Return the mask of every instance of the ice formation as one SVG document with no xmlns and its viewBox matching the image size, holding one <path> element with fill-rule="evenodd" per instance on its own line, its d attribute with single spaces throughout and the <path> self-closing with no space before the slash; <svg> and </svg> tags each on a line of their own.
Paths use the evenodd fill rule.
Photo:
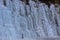
<svg viewBox="0 0 60 40">
<path fill-rule="evenodd" d="M 49 7 L 47 7 L 49 6 L 44 3 L 40 3 L 42 2 L 37 3 L 33 1 L 30 0 L 29 3 L 29 5 L 26 4 L 20 0 L 7 0 L 3 1 L 5 0 L 0 0 L 0 39 L 3 40 L 19 40 L 23 38 L 31 38 L 44 37 L 49 37 L 56 36 L 60 36 L 60 11 L 59 13 L 60 9 L 60 5 L 57 7 L 56 8 L 54 4 L 51 4 L 49 9 Z M 37 6 L 38 3 L 38 8 Z"/>
</svg>

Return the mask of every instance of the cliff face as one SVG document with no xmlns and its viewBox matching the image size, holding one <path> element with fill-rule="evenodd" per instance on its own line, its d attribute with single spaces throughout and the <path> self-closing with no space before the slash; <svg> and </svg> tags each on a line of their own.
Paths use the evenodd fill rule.
<svg viewBox="0 0 60 40">
<path fill-rule="evenodd" d="M 32 0 L 29 1 L 29 5 L 25 4 L 25 2 L 18 0 L 0 0 L 0 32 L 1 36 L 0 34 L 0 39 L 5 40 L 19 40 L 23 38 L 31 38 L 44 37 L 49 37 L 60 36 L 60 6 L 59 4 L 56 8 L 55 5 L 51 3 L 49 7 L 48 6 L 48 5 L 44 3 L 37 1 L 39 2 L 30 1 Z"/>
</svg>

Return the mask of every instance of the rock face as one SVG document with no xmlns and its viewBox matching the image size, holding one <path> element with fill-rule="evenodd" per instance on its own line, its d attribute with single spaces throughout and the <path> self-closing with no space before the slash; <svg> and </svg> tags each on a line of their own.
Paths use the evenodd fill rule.
<svg viewBox="0 0 60 40">
<path fill-rule="evenodd" d="M 0 0 L 0 39 L 3 40 L 19 40 L 23 38 L 31 38 L 44 37 L 49 37 L 60 36 L 60 11 L 59 13 L 60 9 L 60 5 L 56 7 L 54 6 L 56 5 L 52 4 L 51 3 L 50 8 L 48 7 L 49 6 L 44 3 L 39 2 L 37 3 L 33 1 L 29 0 L 29 5 L 28 5 L 23 2 L 19 0 Z"/>
</svg>

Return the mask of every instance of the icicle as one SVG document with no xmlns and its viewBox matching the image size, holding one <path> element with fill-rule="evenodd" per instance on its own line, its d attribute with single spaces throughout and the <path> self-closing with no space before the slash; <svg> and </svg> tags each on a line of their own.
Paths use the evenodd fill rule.
<svg viewBox="0 0 60 40">
<path fill-rule="evenodd" d="M 39 35 L 45 37 L 43 36 L 47 36 L 46 35 L 44 31 L 42 21 L 43 17 L 41 11 L 41 5 L 40 4 L 42 3 L 39 3 L 38 12 L 39 13 L 38 16 L 39 20 L 37 21 L 39 21 L 38 25 L 40 25 L 36 28 L 38 28 L 38 31 Z"/>
<path fill-rule="evenodd" d="M 33 21 L 31 15 L 28 15 L 27 19 L 28 23 L 28 29 L 32 38 L 36 38 L 37 36 L 36 32 L 33 26 Z M 34 34 L 33 35 L 33 33 L 34 33 Z"/>
<path fill-rule="evenodd" d="M 56 23 L 57 27 L 58 35 L 60 35 L 60 11 L 59 13 L 60 9 L 60 5 L 56 7 L 56 11 L 57 11 L 56 15 L 55 19 L 56 17 Z"/>
<path fill-rule="evenodd" d="M 2 33 L 3 40 L 6 40 L 4 39 L 9 40 L 9 38 L 14 39 L 12 38 L 16 38 L 16 32 L 14 27 L 12 23 L 12 16 L 11 11 L 6 8 L 7 7 L 1 6 L 0 5 L 1 9 L 0 9 L 2 13 L 3 18 L 2 16 L 3 21 L 2 19 L 3 23 L 2 21 L 3 25 L 1 28 L 2 28 L 1 31 L 2 29 L 1 35 Z"/>
<path fill-rule="evenodd" d="M 56 21 L 55 16 L 56 18 L 56 12 L 55 7 L 52 3 L 50 6 L 50 10 L 52 14 L 51 18 L 52 16 L 51 20 L 52 24 L 51 23 L 53 31 L 55 36 L 57 36 L 57 30 L 56 29 L 57 27 L 55 21 L 56 23 L 55 19 Z"/>
<path fill-rule="evenodd" d="M 5 1 L 4 4 L 9 10 L 12 10 L 12 1 L 10 0 L 3 0 Z"/>
<path fill-rule="evenodd" d="M 43 16 L 43 23 L 44 27 L 43 27 L 45 31 L 46 35 L 50 36 L 54 36 L 53 31 L 50 24 L 49 23 L 48 19 L 47 18 L 45 8 L 45 4 L 44 3 L 40 5 L 42 6 L 41 9 L 42 9 L 41 12 Z M 42 11 L 43 11 L 43 12 L 42 13 Z"/>
<path fill-rule="evenodd" d="M 20 23 L 21 31 L 23 35 L 24 38 L 31 37 L 29 35 L 28 26 L 27 22 L 26 17 L 20 16 Z"/>
<path fill-rule="evenodd" d="M 30 15 L 31 14 L 30 11 L 31 13 L 30 6 L 28 5 L 26 5 L 26 15 Z"/>
<path fill-rule="evenodd" d="M 36 4 L 34 1 L 32 1 L 30 2 L 31 10 L 31 15 L 33 19 L 34 24 L 33 22 L 34 25 L 34 27 L 35 29 L 38 25 L 38 15 L 37 8 L 35 8 Z"/>
<path fill-rule="evenodd" d="M 22 16 L 26 16 L 25 4 L 24 2 L 20 1 L 20 15 Z"/>
<path fill-rule="evenodd" d="M 13 23 L 14 21 L 14 25 L 16 29 L 15 28 L 17 35 L 17 37 L 20 38 L 22 37 L 22 34 L 20 24 L 20 14 L 19 16 L 18 12 L 16 12 L 12 15 L 14 16 L 13 21 L 14 19 Z"/>
<path fill-rule="evenodd" d="M 13 25 L 14 23 L 16 30 L 15 28 L 17 35 L 18 40 L 19 39 L 22 38 L 22 33 L 20 25 L 20 12 L 21 14 L 20 9 L 21 11 L 20 6 L 21 5 L 19 0 L 14 0 L 13 3 L 13 9 L 14 9 L 12 13 L 13 13 L 13 15 L 14 19 L 13 17 L 14 22 Z"/>
</svg>

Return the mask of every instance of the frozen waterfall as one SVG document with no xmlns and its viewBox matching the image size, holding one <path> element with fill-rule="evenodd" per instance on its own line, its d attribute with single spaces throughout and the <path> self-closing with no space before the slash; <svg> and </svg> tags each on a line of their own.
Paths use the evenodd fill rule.
<svg viewBox="0 0 60 40">
<path fill-rule="evenodd" d="M 47 37 L 60 36 L 60 11 L 59 13 L 60 9 L 60 5 L 56 7 L 55 6 L 54 4 L 51 4 L 49 8 L 48 5 L 44 3 L 38 2 L 40 3 L 37 3 L 33 1 L 30 0 L 29 2 L 29 6 L 28 4 L 24 4 L 26 3 L 19 0 L 7 0 L 3 1 L 5 0 L 0 0 L 0 39 L 3 40 L 19 40 L 23 38 L 32 38 L 43 37 Z"/>
</svg>

